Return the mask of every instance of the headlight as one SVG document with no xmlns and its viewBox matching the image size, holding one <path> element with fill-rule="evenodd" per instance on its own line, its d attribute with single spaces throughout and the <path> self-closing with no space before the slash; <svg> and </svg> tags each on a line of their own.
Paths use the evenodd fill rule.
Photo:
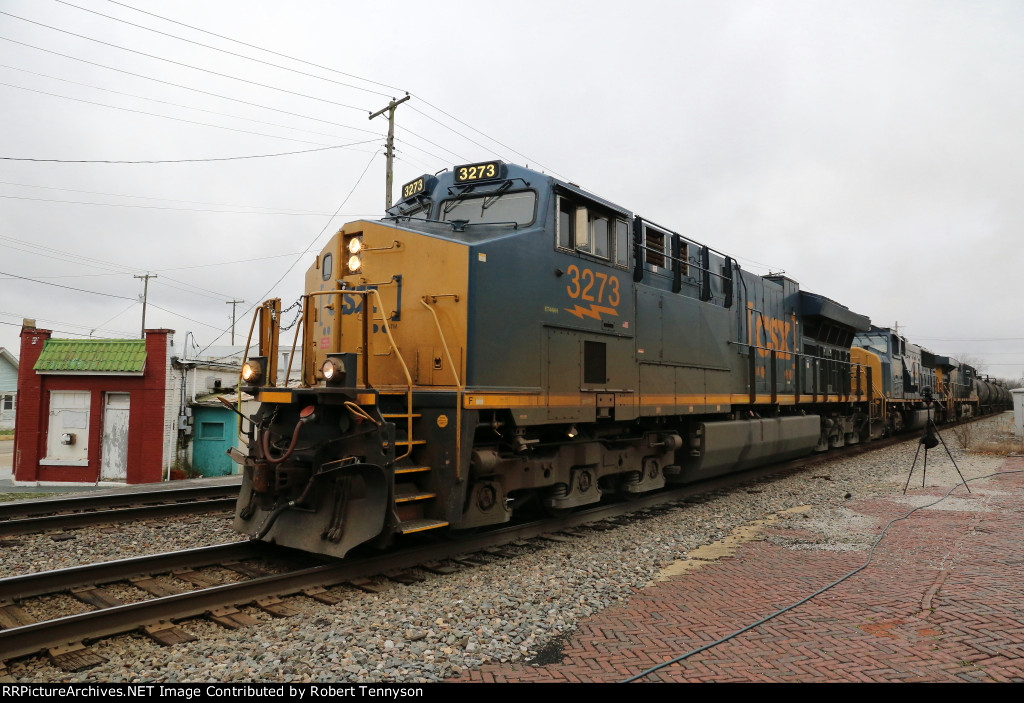
<svg viewBox="0 0 1024 703">
<path fill-rule="evenodd" d="M 363 249 L 362 243 L 362 239 L 355 237 L 350 240 L 348 245 L 348 249 L 351 254 L 357 254 Z"/>
<path fill-rule="evenodd" d="M 243 365 L 241 373 L 243 381 L 253 384 L 256 384 L 260 382 L 263 372 L 263 365 L 260 360 L 252 359 L 254 360 L 249 360 Z"/>
<path fill-rule="evenodd" d="M 351 373 L 354 379 L 355 372 L 354 361 L 354 354 L 331 354 L 326 359 L 322 365 L 321 370 L 322 375 L 327 385 L 336 386 L 345 385 L 349 375 Z"/>
<path fill-rule="evenodd" d="M 333 360 L 327 358 L 322 367 L 322 373 L 325 380 L 329 383 L 337 380 L 338 376 L 343 374 L 345 372 L 335 364 Z"/>
<path fill-rule="evenodd" d="M 348 263 L 347 265 L 350 272 L 354 273 L 360 270 L 361 266 L 361 260 L 359 256 L 354 254 L 348 259 Z"/>
</svg>

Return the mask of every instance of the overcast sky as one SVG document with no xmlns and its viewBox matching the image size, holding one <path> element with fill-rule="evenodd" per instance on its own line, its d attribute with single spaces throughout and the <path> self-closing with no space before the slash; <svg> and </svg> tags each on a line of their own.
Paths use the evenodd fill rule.
<svg viewBox="0 0 1024 703">
<path fill-rule="evenodd" d="M 249 306 L 273 295 L 290 305 L 301 293 L 303 273 L 330 234 L 352 218 L 381 216 L 384 204 L 384 118 L 366 119 L 393 97 L 414 96 L 397 110 L 396 184 L 455 164 L 500 157 L 566 178 L 636 213 L 735 256 L 750 272 L 784 271 L 804 288 L 829 297 L 941 354 L 972 356 L 996 376 L 1024 376 L 1023 281 L 1024 165 L 1024 6 L 1019 0 L 940 2 L 884 0 L 590 2 L 403 2 L 179 0 L 0 0 L 0 325 L 0 344 L 18 354 L 21 319 L 30 316 L 59 336 L 138 336 L 143 273 L 151 273 L 146 326 L 174 328 L 179 349 L 190 331 L 198 347 L 229 343 L 231 300 L 241 300 L 237 337 L 247 332 Z M 171 161 L 175 163 L 63 163 L 50 161 Z"/>
</svg>

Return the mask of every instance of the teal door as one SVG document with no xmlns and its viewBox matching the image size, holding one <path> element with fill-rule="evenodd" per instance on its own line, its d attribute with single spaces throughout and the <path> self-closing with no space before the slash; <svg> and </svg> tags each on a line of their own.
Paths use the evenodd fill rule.
<svg viewBox="0 0 1024 703">
<path fill-rule="evenodd" d="M 232 474 L 235 465 L 226 453 L 236 442 L 234 414 L 224 408 L 193 407 L 194 442 L 192 456 L 193 468 L 203 476 L 212 477 Z"/>
</svg>

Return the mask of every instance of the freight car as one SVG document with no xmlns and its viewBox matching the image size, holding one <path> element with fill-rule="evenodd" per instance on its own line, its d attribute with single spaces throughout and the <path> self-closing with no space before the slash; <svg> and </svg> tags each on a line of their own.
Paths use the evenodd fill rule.
<svg viewBox="0 0 1024 703">
<path fill-rule="evenodd" d="M 562 510 L 640 493 L 857 442 L 916 423 L 923 384 L 947 383 L 960 415 L 978 404 L 965 390 L 976 378 L 950 375 L 950 363 L 871 325 L 869 319 L 780 275 L 750 275 L 730 256 L 646 219 L 568 182 L 511 164 L 490 160 L 409 181 L 383 220 L 348 223 L 331 238 L 308 271 L 290 359 L 301 343 L 301 369 L 278 369 L 282 350 L 280 299 L 264 302 L 253 321 L 260 352 L 243 365 L 243 389 L 262 403 L 244 429 L 249 451 L 232 453 L 244 475 L 234 528 L 261 540 L 340 557 L 359 544 L 385 545 L 399 535 L 436 529 L 467 529 L 503 523 L 524 512 Z"/>
</svg>

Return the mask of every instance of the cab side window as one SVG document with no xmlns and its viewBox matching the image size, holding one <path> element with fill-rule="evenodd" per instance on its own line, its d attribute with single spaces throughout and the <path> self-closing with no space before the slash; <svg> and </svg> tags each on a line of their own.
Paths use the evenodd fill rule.
<svg viewBox="0 0 1024 703">
<path fill-rule="evenodd" d="M 556 246 L 560 249 L 585 253 L 603 259 L 621 267 L 626 267 L 628 263 L 630 229 L 626 220 L 602 209 L 577 203 L 563 196 L 558 196 L 558 216 L 556 226 Z"/>
</svg>

